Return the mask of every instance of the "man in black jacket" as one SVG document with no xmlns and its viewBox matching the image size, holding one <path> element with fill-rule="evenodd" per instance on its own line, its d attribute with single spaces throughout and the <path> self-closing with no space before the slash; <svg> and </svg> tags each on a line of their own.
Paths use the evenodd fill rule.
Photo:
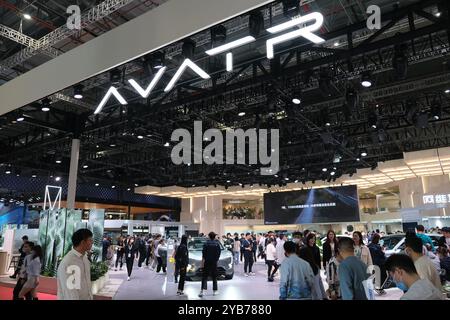
<svg viewBox="0 0 450 320">
<path fill-rule="evenodd" d="M 24 235 L 22 238 L 23 243 L 19 249 L 20 256 L 18 264 L 16 269 L 14 273 L 10 278 L 15 279 L 19 273 L 21 269 L 24 259 L 27 254 L 23 251 L 24 244 L 28 242 L 28 236 Z"/>
<path fill-rule="evenodd" d="M 213 295 L 216 295 L 218 290 L 217 279 L 217 264 L 220 257 L 221 251 L 219 243 L 216 239 L 215 241 L 216 235 L 214 232 L 210 232 L 208 236 L 209 236 L 209 240 L 204 245 L 202 254 L 203 254 L 202 264 L 203 268 L 202 283 L 202 287 L 200 292 L 198 296 L 203 298 L 203 291 L 207 289 L 207 281 L 209 276 L 211 275 L 213 283 Z"/>
<path fill-rule="evenodd" d="M 441 230 L 443 234 L 443 236 L 439 239 L 438 243 L 439 247 L 448 247 L 446 248 L 450 250 L 450 227 L 443 227 Z"/>
</svg>

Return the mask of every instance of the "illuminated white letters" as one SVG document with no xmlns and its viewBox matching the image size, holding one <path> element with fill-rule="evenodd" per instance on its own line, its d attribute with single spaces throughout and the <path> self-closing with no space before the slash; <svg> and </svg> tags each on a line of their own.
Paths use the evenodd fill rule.
<svg viewBox="0 0 450 320">
<path fill-rule="evenodd" d="M 257 40 L 255 38 L 251 36 L 247 36 L 247 37 L 242 38 L 235 41 L 231 42 L 210 50 L 206 51 L 206 55 L 207 54 L 211 56 L 214 56 L 221 53 L 227 52 L 226 59 L 226 67 L 228 72 L 231 72 L 233 69 L 233 56 L 230 50 L 255 41 Z"/>
<path fill-rule="evenodd" d="M 325 40 L 311 32 L 316 31 L 322 27 L 324 19 L 322 13 L 314 12 L 309 14 L 292 20 L 274 27 L 267 29 L 268 32 L 273 34 L 283 31 L 310 21 L 315 21 L 313 24 L 288 33 L 268 40 L 266 44 L 267 48 L 267 56 L 270 60 L 274 58 L 274 46 L 281 43 L 300 37 L 303 37 L 316 44 L 324 42 Z"/>
<path fill-rule="evenodd" d="M 123 105 L 127 105 L 128 104 L 127 102 L 114 86 L 110 88 L 102 100 L 95 111 L 94 114 L 97 114 L 101 112 L 103 108 L 106 104 L 109 99 L 112 95 Z"/>
<path fill-rule="evenodd" d="M 370 5 L 367 9 L 366 14 L 371 14 L 367 19 L 367 28 L 370 30 L 377 29 L 381 29 L 381 10 L 379 6 L 375 5 Z"/>
<path fill-rule="evenodd" d="M 318 12 L 315 12 L 299 17 L 266 30 L 273 35 L 295 27 L 298 29 L 268 40 L 266 44 L 268 59 L 273 59 L 275 55 L 274 50 L 274 46 L 296 38 L 302 37 L 316 44 L 322 43 L 326 40 L 312 33 L 321 28 L 325 19 L 322 14 Z M 257 41 L 253 36 L 247 36 L 220 46 L 207 51 L 206 54 L 210 56 L 226 53 L 226 70 L 232 73 L 234 66 L 232 50 L 239 47 Z M 201 68 L 190 59 L 185 59 L 163 91 L 168 92 L 172 90 L 180 79 L 188 67 L 203 79 L 210 79 L 210 75 Z M 162 77 L 167 68 L 163 67 L 157 73 L 149 85 L 145 90 L 133 79 L 128 80 L 129 84 L 134 88 L 134 90 L 144 98 L 148 98 Z M 112 95 L 123 105 L 127 105 L 127 102 L 113 85 L 108 91 L 96 109 L 94 114 L 100 113 L 108 101 Z M 375 6 L 369 6 L 368 9 L 376 10 Z M 303 25 L 309 22 L 314 22 L 306 27 Z"/>
<path fill-rule="evenodd" d="M 173 89 L 175 85 L 188 67 L 190 68 L 201 77 L 204 79 L 208 79 L 211 77 L 206 72 L 189 59 L 186 59 L 177 71 L 167 86 L 163 91 L 168 92 Z"/>
<path fill-rule="evenodd" d="M 148 98 L 151 93 L 156 86 L 159 81 L 164 73 L 166 69 L 166 67 L 162 67 L 157 73 L 154 78 L 149 85 L 145 91 L 134 79 L 127 80 L 133 88 L 144 98 Z"/>
</svg>

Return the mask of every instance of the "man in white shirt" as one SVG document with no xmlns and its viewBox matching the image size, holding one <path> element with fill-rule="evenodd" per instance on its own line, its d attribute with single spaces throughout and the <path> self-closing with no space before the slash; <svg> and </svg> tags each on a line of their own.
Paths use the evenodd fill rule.
<svg viewBox="0 0 450 320">
<path fill-rule="evenodd" d="M 440 292 L 442 289 L 440 278 L 435 266 L 431 260 L 427 256 L 423 255 L 423 244 L 421 239 L 417 237 L 412 236 L 405 239 L 405 252 L 414 262 L 415 267 L 417 272 L 421 279 L 428 279 Z"/>
<path fill-rule="evenodd" d="M 398 288 L 407 292 L 399 299 L 404 300 L 442 300 L 443 298 L 442 292 L 435 287 L 428 279 L 422 279 L 417 272 L 415 265 L 412 259 L 406 255 L 402 254 L 392 254 L 386 261 L 385 266 Z"/>
<path fill-rule="evenodd" d="M 91 250 L 93 243 L 93 235 L 91 231 L 87 229 L 80 229 L 73 234 L 72 239 L 73 248 L 63 259 L 58 267 L 57 276 L 57 283 L 58 289 L 57 296 L 58 300 L 93 300 L 90 270 L 91 265 L 86 253 Z"/>
<path fill-rule="evenodd" d="M 275 262 L 280 266 L 286 257 L 285 254 L 284 246 L 285 240 L 285 236 L 284 234 L 280 234 L 279 237 L 276 242 L 276 254 L 277 262 Z"/>
</svg>

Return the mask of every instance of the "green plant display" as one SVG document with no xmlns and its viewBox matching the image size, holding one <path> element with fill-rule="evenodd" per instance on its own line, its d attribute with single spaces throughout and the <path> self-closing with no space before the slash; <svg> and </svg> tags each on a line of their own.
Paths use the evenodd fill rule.
<svg viewBox="0 0 450 320">
<path fill-rule="evenodd" d="M 103 276 L 108 272 L 108 265 L 104 262 L 93 262 L 91 265 L 91 280 L 92 282 L 97 280 Z"/>
</svg>

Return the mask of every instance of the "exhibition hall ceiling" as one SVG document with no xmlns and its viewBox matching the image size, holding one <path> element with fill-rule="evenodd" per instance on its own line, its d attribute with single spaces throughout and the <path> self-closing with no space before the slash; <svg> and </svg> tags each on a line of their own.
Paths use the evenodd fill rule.
<svg viewBox="0 0 450 320">
<path fill-rule="evenodd" d="M 190 194 L 189 189 L 212 187 L 218 191 L 256 189 L 248 193 L 259 194 L 270 187 L 285 188 L 295 181 L 316 184 L 355 184 L 367 188 L 421 175 L 449 173 L 450 158 L 436 157 L 420 163 L 411 162 L 403 153 L 450 146 L 450 72 L 447 1 L 430 0 L 418 1 L 353 1 L 310 0 L 306 1 L 279 1 L 238 17 L 107 72 L 0 117 L 1 170 L 31 176 L 33 172 L 43 176 L 59 175 L 67 179 L 70 161 L 71 140 L 76 137 L 81 139 L 79 177 L 83 182 L 125 188 L 149 185 L 160 195 L 177 196 Z M 233 165 L 174 164 L 171 158 L 173 130 L 183 128 L 192 132 L 195 121 L 202 121 L 203 129 L 280 129 L 280 171 L 275 175 L 261 176 L 260 165 L 237 164 Z M 62 26 L 65 15 L 61 7 L 69 3 L 60 1 L 33 1 L 33 5 L 20 0 L 15 4 L 17 11 L 0 0 L 0 24 L 18 30 L 22 19 L 22 32 L 36 40 L 51 32 L 46 25 Z M 159 5 L 165 1 L 129 1 L 125 5 L 77 34 L 55 44 L 54 49 L 64 52 Z M 267 41 L 274 37 L 266 30 L 312 12 L 320 12 L 324 18 L 323 26 L 316 33 L 326 42 L 315 44 L 301 37 L 276 45 L 274 59 L 268 59 Z M 11 59 L 24 47 L 2 37 L 5 50 L 0 55 L 0 71 L 6 64 L 15 72 L 1 73 L 4 82 L 51 59 L 40 53 L 11 67 Z M 233 50 L 233 72 L 226 64 L 225 54 L 210 57 L 207 50 L 251 35 L 255 40 Z M 382 30 L 369 30 L 366 23 L 368 6 L 377 3 L 382 12 Z M 172 90 L 165 90 L 187 58 L 207 73 L 208 79 L 191 70 L 184 73 Z M 120 104 L 113 95 L 96 115 L 100 102 L 113 85 L 128 104 Z M 130 80 L 134 80 L 143 90 L 156 79 L 151 93 L 144 99 Z M 36 19 L 27 22 L 21 18 L 26 8 L 34 8 Z M 84 12 L 101 1 L 82 1 Z M 160 188 L 178 186 L 181 190 L 163 192 Z M 364 87 L 361 81 L 370 79 L 372 86 Z M 400 161 L 397 166 L 385 166 L 392 161 Z M 76 100 L 75 93 L 83 97 Z"/>
</svg>

